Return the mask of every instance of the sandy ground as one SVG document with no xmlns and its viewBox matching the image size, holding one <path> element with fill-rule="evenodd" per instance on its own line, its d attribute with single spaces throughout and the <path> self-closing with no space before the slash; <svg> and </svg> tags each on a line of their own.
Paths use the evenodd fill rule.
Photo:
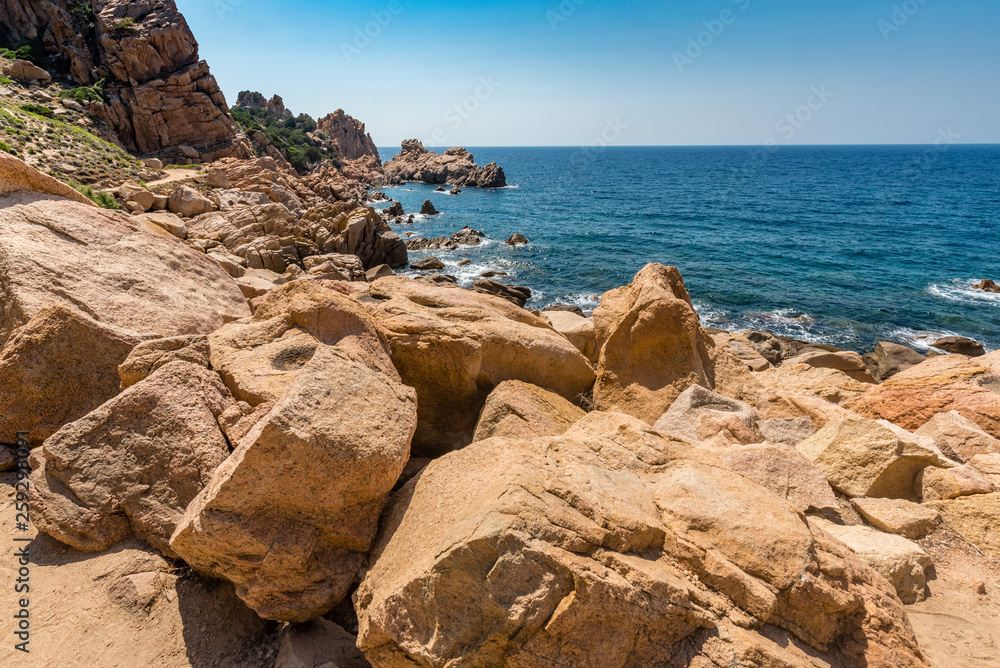
<svg viewBox="0 0 1000 668">
<path fill-rule="evenodd" d="M 935 668 L 1000 668 L 1000 561 L 985 555 L 964 541 L 949 529 L 945 528 L 919 542 L 935 561 L 935 578 L 928 583 L 930 594 L 928 600 L 906 607 L 921 648 Z M 985 587 L 985 593 L 979 593 L 981 585 Z"/>
<path fill-rule="evenodd" d="M 187 180 L 193 178 L 202 172 L 192 169 L 164 169 L 168 176 L 158 180 L 147 183 L 147 188 L 179 181 Z"/>
<path fill-rule="evenodd" d="M 276 625 L 261 620 L 236 597 L 231 585 L 198 576 L 163 558 L 134 539 L 96 556 L 72 551 L 47 536 L 16 531 L 13 491 L 14 474 L 0 474 L 0 544 L 3 556 L 0 565 L 0 666 L 80 668 L 272 667 L 277 644 Z M 30 654 L 25 654 L 14 649 L 14 615 L 20 595 L 13 591 L 18 568 L 13 537 L 33 536 L 30 548 Z"/>
</svg>

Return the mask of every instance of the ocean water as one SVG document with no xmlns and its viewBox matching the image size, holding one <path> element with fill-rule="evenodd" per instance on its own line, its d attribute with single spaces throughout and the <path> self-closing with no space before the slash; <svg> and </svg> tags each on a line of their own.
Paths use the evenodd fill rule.
<svg viewBox="0 0 1000 668">
<path fill-rule="evenodd" d="M 1000 281 L 1000 146 L 750 147 L 469 148 L 480 165 L 495 160 L 505 168 L 509 187 L 496 190 L 464 189 L 460 196 L 434 192 L 434 185 L 410 184 L 384 190 L 413 214 L 428 197 L 443 214 L 396 227 L 397 233 L 433 237 L 451 234 L 466 225 L 487 233 L 483 246 L 411 253 L 411 261 L 434 254 L 466 288 L 485 270 L 507 272 L 495 280 L 530 287 L 534 292 L 529 309 L 565 302 L 593 310 L 602 292 L 627 284 L 642 266 L 652 261 L 679 267 L 704 325 L 729 330 L 753 328 L 865 352 L 883 339 L 923 348 L 944 334 L 970 336 L 992 349 L 1000 348 L 1000 296 L 972 290 L 971 283 L 988 277 Z M 510 247 L 502 242 L 517 231 L 531 240 L 528 246 Z M 390 159 L 398 150 L 383 149 L 382 159 Z"/>
</svg>

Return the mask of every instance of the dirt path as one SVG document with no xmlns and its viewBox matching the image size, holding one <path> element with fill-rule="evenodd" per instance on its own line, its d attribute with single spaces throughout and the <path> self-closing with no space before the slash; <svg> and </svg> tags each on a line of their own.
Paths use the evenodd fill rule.
<svg viewBox="0 0 1000 668">
<path fill-rule="evenodd" d="M 179 181 L 186 180 L 193 178 L 199 174 L 201 170 L 185 169 L 165 169 L 164 171 L 169 175 L 165 178 L 150 182 L 147 183 L 147 187 L 151 187 Z"/>
</svg>

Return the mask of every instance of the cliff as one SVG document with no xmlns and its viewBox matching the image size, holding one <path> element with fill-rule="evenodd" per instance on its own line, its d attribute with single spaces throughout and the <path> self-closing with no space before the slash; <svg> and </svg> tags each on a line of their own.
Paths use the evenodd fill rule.
<svg viewBox="0 0 1000 668">
<path fill-rule="evenodd" d="M 69 0 L 0 0 L 1 40 L 11 44 L 33 43 L 38 51 L 44 50 L 47 67 L 85 87 L 104 80 L 104 101 L 91 104 L 90 113 L 111 126 L 126 149 L 144 154 L 166 157 L 194 157 L 191 147 L 202 160 L 209 161 L 229 156 L 249 157 L 249 146 L 241 142 L 224 97 L 206 62 L 199 59 L 198 44 L 173 0 L 109 0 L 91 3 Z"/>
</svg>

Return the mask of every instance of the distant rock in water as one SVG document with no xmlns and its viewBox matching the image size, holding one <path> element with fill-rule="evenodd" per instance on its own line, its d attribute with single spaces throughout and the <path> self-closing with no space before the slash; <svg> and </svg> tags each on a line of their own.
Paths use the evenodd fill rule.
<svg viewBox="0 0 1000 668">
<path fill-rule="evenodd" d="M 519 233 L 514 233 L 505 243 L 508 245 L 524 245 L 528 243 L 528 239 L 523 235 Z"/>
<path fill-rule="evenodd" d="M 980 290 L 991 293 L 1000 293 L 1000 286 L 994 281 L 990 279 L 985 279 L 974 285 L 974 289 Z"/>
<path fill-rule="evenodd" d="M 425 200 L 421 208 L 420 213 L 424 215 L 436 215 L 441 212 L 436 210 L 433 204 L 430 200 Z"/>
<path fill-rule="evenodd" d="M 401 152 L 384 165 L 386 177 L 393 184 L 414 181 L 432 184 L 446 184 L 462 187 L 498 188 L 506 186 L 506 178 L 502 167 L 493 162 L 481 167 L 475 164 L 474 156 L 461 147 L 449 148 L 442 155 L 428 151 L 419 140 L 412 139 L 403 141 Z"/>
<path fill-rule="evenodd" d="M 250 148 L 240 139 L 223 94 L 205 61 L 199 60 L 198 43 L 173 0 L 137 2 L 111 0 L 93 5 L 67 0 L 0 0 L 0 23 L 4 25 L 5 41 L 12 43 L 40 41 L 61 67 L 56 69 L 84 87 L 104 80 L 103 101 L 88 102 L 88 112 L 111 126 L 126 149 L 143 153 L 169 153 L 183 145 L 195 148 L 206 163 L 227 156 L 250 157 Z"/>
<path fill-rule="evenodd" d="M 411 263 L 410 267 L 413 269 L 423 271 L 431 271 L 443 269 L 445 265 L 437 257 L 429 257 L 424 259 Z"/>
</svg>

